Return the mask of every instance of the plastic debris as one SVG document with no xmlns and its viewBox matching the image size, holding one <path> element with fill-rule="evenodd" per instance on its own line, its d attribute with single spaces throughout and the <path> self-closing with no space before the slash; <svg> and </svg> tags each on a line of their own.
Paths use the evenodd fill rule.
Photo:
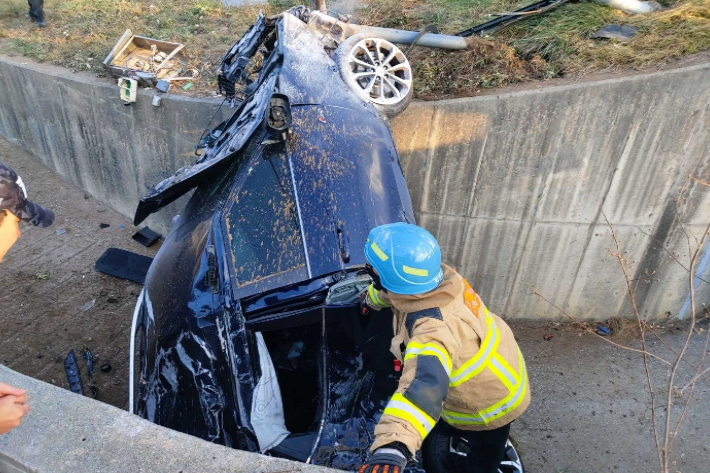
<svg viewBox="0 0 710 473">
<path fill-rule="evenodd" d="M 591 38 L 596 39 L 613 39 L 622 42 L 628 42 L 634 37 L 638 30 L 637 28 L 629 25 L 609 25 L 591 34 Z"/>
<path fill-rule="evenodd" d="M 94 361 L 93 355 L 88 347 L 86 347 L 82 350 L 81 355 L 84 360 L 86 360 L 87 374 L 90 379 L 93 378 L 93 359 Z"/>
<path fill-rule="evenodd" d="M 159 107 L 161 104 L 162 98 L 158 95 L 154 95 L 152 99 L 152 105 L 156 107 Z"/>
<path fill-rule="evenodd" d="M 99 226 L 100 229 L 104 229 L 110 227 L 110 224 L 102 223 L 100 223 Z"/>
<path fill-rule="evenodd" d="M 599 335 L 606 336 L 611 334 L 611 330 L 604 326 L 600 326 L 597 328 L 597 332 Z"/>
<path fill-rule="evenodd" d="M 86 311 L 92 308 L 95 304 L 96 300 L 94 299 L 93 299 L 89 301 L 82 306 L 80 308 L 81 311 Z"/>
<path fill-rule="evenodd" d="M 57 229 L 56 232 L 57 235 L 62 235 L 66 233 L 66 229 Z"/>
<path fill-rule="evenodd" d="M 149 247 L 160 239 L 162 235 L 150 229 L 146 226 L 131 237 L 136 241 L 146 247 Z"/>
<path fill-rule="evenodd" d="M 81 379 L 81 376 L 78 368 L 77 361 L 75 355 L 74 350 L 71 350 L 65 359 L 64 366 L 67 377 L 71 391 L 78 394 L 84 395 L 84 391 Z"/>
<path fill-rule="evenodd" d="M 161 79 L 157 82 L 156 86 L 155 86 L 157 90 L 161 92 L 166 93 L 169 91 L 171 85 L 170 82 Z"/>
<path fill-rule="evenodd" d="M 185 90 L 189 90 L 193 85 L 193 84 L 194 83 L 190 82 L 188 83 L 184 86 L 182 87 L 184 91 Z"/>
<path fill-rule="evenodd" d="M 543 338 L 545 339 L 543 340 L 549 341 L 555 336 L 551 334 L 545 334 Z"/>
<path fill-rule="evenodd" d="M 116 248 L 109 248 L 104 253 L 97 261 L 95 265 L 95 269 L 102 273 L 129 280 L 142 284 L 144 283 L 147 272 L 153 260 L 152 258 Z"/>
<path fill-rule="evenodd" d="M 125 229 L 125 225 L 124 224 L 120 224 L 119 227 L 121 229 Z"/>
<path fill-rule="evenodd" d="M 112 367 L 111 366 L 109 363 L 106 363 L 100 366 L 100 370 L 105 373 L 106 372 L 110 371 Z"/>
</svg>

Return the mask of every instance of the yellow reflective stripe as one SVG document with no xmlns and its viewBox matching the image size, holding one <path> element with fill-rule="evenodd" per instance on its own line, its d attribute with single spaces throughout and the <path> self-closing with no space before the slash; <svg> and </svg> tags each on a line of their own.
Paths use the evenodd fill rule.
<svg viewBox="0 0 710 473">
<path fill-rule="evenodd" d="M 403 264 L 403 269 L 404 273 L 412 275 L 419 276 L 427 277 L 429 274 L 428 275 L 428 270 L 415 268 L 404 265 Z"/>
<path fill-rule="evenodd" d="M 371 247 L 375 254 L 383 261 L 387 261 L 389 258 L 379 247 L 374 241 L 371 245 Z"/>
<path fill-rule="evenodd" d="M 450 357 L 446 349 L 435 343 L 431 343 L 421 344 L 416 342 L 410 341 L 406 349 L 404 360 L 405 361 L 416 356 L 428 355 L 437 357 L 446 371 L 447 375 L 450 375 L 452 364 Z"/>
<path fill-rule="evenodd" d="M 372 284 L 368 288 L 368 294 L 372 302 L 382 308 L 386 307 L 390 307 L 380 299 L 378 295 L 376 290 Z"/>
<path fill-rule="evenodd" d="M 487 423 L 499 418 L 518 407 L 523 401 L 525 397 L 527 382 L 527 373 L 524 360 L 520 351 L 518 352 L 521 369 L 521 382 L 517 385 L 515 390 L 498 403 L 480 412 L 479 414 L 484 420 Z"/>
<path fill-rule="evenodd" d="M 486 423 L 483 418 L 475 414 L 470 414 L 456 413 L 458 412 L 444 410 L 442 414 L 442 418 L 448 423 L 454 425 L 454 424 L 463 425 L 485 425 Z"/>
<path fill-rule="evenodd" d="M 422 410 L 408 400 L 400 393 L 395 393 L 388 403 L 382 415 L 390 415 L 404 420 L 411 424 L 424 439 L 433 428 L 436 423 L 436 421 Z"/>
<path fill-rule="evenodd" d="M 513 380 L 513 384 L 516 385 L 520 382 L 521 378 L 514 368 L 500 355 L 497 351 L 494 355 L 494 358 L 500 366 L 500 368 L 503 372 L 507 374 L 508 378 Z"/>
<path fill-rule="evenodd" d="M 489 313 L 487 308 L 485 309 L 486 318 L 488 327 L 488 332 L 478 352 L 473 357 L 452 373 L 449 385 L 452 387 L 459 386 L 482 371 L 486 366 L 487 361 L 497 348 L 499 343 L 499 335 L 498 330 Z"/>
<path fill-rule="evenodd" d="M 501 365 L 496 352 L 487 366 L 506 387 L 510 393 L 514 392 L 517 383 L 515 379 L 507 372 L 506 368 Z"/>
</svg>

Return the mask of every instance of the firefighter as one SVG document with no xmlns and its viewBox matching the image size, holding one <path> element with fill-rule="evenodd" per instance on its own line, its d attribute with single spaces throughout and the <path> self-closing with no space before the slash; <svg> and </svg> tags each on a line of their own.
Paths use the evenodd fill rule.
<svg viewBox="0 0 710 473">
<path fill-rule="evenodd" d="M 436 239 L 422 227 L 404 223 L 394 223 L 376 227 L 370 232 L 365 247 L 368 274 L 374 279 L 365 296 L 366 308 L 377 310 L 390 307 L 393 313 L 394 336 L 391 347 L 393 353 L 404 365 L 397 390 L 388 403 L 376 428 L 369 462 L 361 468 L 360 473 L 401 473 L 406 464 L 425 443 L 423 459 L 427 471 L 445 471 L 465 473 L 495 473 L 504 457 L 511 422 L 526 410 L 530 402 L 529 382 L 524 360 L 510 328 L 501 318 L 489 311 L 467 281 L 452 268 L 441 263 L 441 252 Z M 458 436 L 468 444 L 468 455 L 447 455 L 449 444 L 427 445 L 427 437 L 435 428 L 439 434 L 431 437 Z M 429 467 L 434 460 L 440 463 L 434 468 Z M 432 449 L 438 453 L 427 458 Z"/>
</svg>

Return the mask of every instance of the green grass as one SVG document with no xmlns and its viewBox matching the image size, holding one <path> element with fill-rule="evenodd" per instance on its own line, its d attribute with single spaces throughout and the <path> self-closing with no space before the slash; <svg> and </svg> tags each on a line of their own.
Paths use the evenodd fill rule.
<svg viewBox="0 0 710 473">
<path fill-rule="evenodd" d="M 422 99 L 473 95 L 479 90 L 523 81 L 607 70 L 653 66 L 710 49 L 710 0 L 661 0 L 669 9 L 652 14 L 632 16 L 589 1 L 582 1 L 566 4 L 546 14 L 526 19 L 497 32 L 490 39 L 496 43 L 461 53 L 416 47 L 408 54 L 415 70 L 415 93 Z M 201 73 L 190 93 L 205 94 L 214 89 L 216 69 L 223 55 L 253 21 L 259 9 L 255 6 L 225 8 L 219 0 L 58 0 L 46 3 L 47 26 L 41 30 L 28 19 L 26 0 L 0 0 L 0 52 L 27 56 L 80 71 L 103 72 L 101 61 L 128 27 L 136 34 L 183 43 L 190 66 Z M 358 23 L 417 30 L 431 24 L 438 26 L 442 32 L 452 34 L 493 18 L 496 14 L 517 9 L 533 0 L 369 0 L 366 7 L 357 13 Z M 608 24 L 631 24 L 640 30 L 630 43 L 590 39 L 591 33 Z M 276 13 L 303 1 L 273 0 L 261 8 L 268 14 Z"/>
</svg>

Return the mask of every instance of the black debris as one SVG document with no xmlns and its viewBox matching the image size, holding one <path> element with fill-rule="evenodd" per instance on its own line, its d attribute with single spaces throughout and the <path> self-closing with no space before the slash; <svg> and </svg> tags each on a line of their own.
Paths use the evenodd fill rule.
<svg viewBox="0 0 710 473">
<path fill-rule="evenodd" d="M 144 246 L 149 247 L 160 239 L 162 235 L 150 229 L 146 226 L 131 237 Z"/>
<path fill-rule="evenodd" d="M 628 42 L 634 37 L 638 30 L 637 28 L 629 25 L 609 25 L 591 34 L 591 38 L 596 39 L 612 39 L 623 42 Z"/>
</svg>

